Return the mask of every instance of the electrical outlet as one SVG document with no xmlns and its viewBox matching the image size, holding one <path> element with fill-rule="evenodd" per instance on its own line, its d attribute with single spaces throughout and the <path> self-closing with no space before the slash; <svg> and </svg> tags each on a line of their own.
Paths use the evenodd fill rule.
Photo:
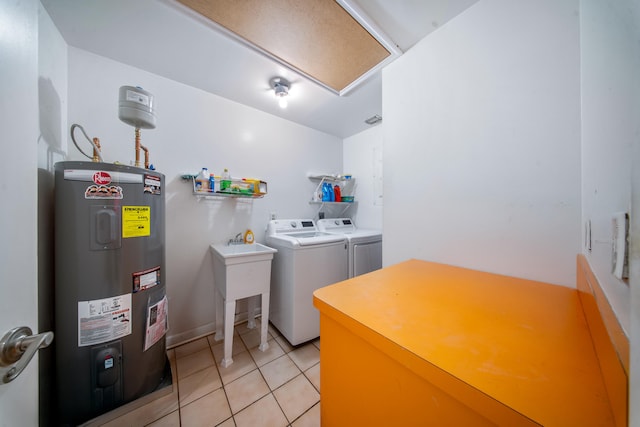
<svg viewBox="0 0 640 427">
<path fill-rule="evenodd" d="M 277 218 L 277 214 L 274 210 L 273 212 L 270 212 L 270 220 L 275 220 Z"/>
</svg>

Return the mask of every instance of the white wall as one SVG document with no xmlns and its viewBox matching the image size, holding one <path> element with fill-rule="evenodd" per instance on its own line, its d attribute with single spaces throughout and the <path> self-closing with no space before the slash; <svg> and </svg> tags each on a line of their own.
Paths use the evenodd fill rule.
<svg viewBox="0 0 640 427">
<path fill-rule="evenodd" d="M 369 129 L 347 138 L 343 142 L 343 153 L 344 171 L 354 177 L 356 184 L 355 198 L 357 203 L 346 212 L 343 216 L 352 217 L 357 227 L 382 230 L 382 211 L 383 207 L 382 190 L 382 123 Z"/>
<path fill-rule="evenodd" d="M 157 129 L 140 131 L 142 144 L 148 146 L 156 169 L 166 175 L 166 219 L 167 291 L 170 309 L 170 330 L 168 334 L 168 346 L 214 330 L 213 275 L 209 245 L 226 241 L 237 233 L 252 228 L 258 242 L 264 241 L 264 231 L 271 212 L 275 212 L 279 218 L 312 217 L 316 211 L 308 203 L 316 184 L 307 179 L 307 173 L 314 171 L 336 174 L 342 172 L 342 141 L 336 137 L 313 130 L 205 92 L 75 48 L 69 48 L 69 103 L 68 122 L 81 124 L 92 137 L 100 137 L 105 161 L 128 163 L 134 158 L 134 129 L 118 120 L 118 88 L 123 85 L 140 86 L 154 94 L 157 107 Z M 204 166 L 219 174 L 226 166 L 234 177 L 258 177 L 268 182 L 269 195 L 258 200 L 197 200 L 191 193 L 191 184 L 179 178 L 185 172 L 196 172 Z M 69 151 L 72 159 L 82 159 L 71 142 Z"/>
<path fill-rule="evenodd" d="M 630 212 L 631 190 L 632 143 L 640 134 L 638 115 L 640 98 L 638 79 L 640 73 L 638 45 L 632 38 L 630 30 L 608 0 L 581 0 L 581 57 L 582 129 L 582 174 L 583 222 L 590 220 L 592 229 L 592 251 L 585 250 L 586 256 L 616 312 L 625 331 L 629 334 L 629 286 L 611 274 L 612 234 L 612 217 L 615 212 Z"/>
<path fill-rule="evenodd" d="M 630 426 L 640 427 L 640 216 L 637 212 L 640 212 L 640 165 L 636 162 L 632 168 L 632 207 L 630 239 L 631 243 L 630 254 L 630 284 L 631 288 L 630 309 L 630 374 L 629 378 L 630 384 L 629 390 Z M 632 147 L 632 158 L 640 159 L 640 142 L 637 138 Z M 640 110 L 637 115 L 640 116 Z"/>
<path fill-rule="evenodd" d="M 637 212 L 640 212 L 640 165 L 636 162 L 632 169 L 632 204 L 631 227 L 630 272 L 631 300 L 630 341 L 630 388 L 629 392 L 630 426 L 640 427 L 640 216 Z M 640 141 L 636 140 L 633 145 L 632 154 L 634 159 L 640 159 Z M 640 116 L 640 110 L 637 115 Z"/>
<path fill-rule="evenodd" d="M 592 229 L 592 250 L 583 249 L 587 258 L 631 343 L 630 404 L 630 425 L 640 426 L 640 367 L 640 290 L 640 258 L 638 228 L 640 201 L 637 197 L 640 185 L 639 165 L 640 143 L 640 79 L 640 25 L 632 20 L 627 1 L 580 0 L 581 49 L 582 140 L 582 222 L 590 220 Z M 611 218 L 615 212 L 629 212 L 636 231 L 631 237 L 635 250 L 631 251 L 631 271 L 635 273 L 630 282 L 634 289 L 611 274 L 612 234 Z M 632 207 L 632 191 L 637 196 Z"/>
<path fill-rule="evenodd" d="M 412 257 L 575 287 L 575 256 L 580 250 L 580 116 L 578 0 L 544 0 L 540 1 L 482 0 L 424 39 L 383 71 L 384 205 L 384 264 L 389 265 Z"/>
<path fill-rule="evenodd" d="M 38 81 L 39 114 L 40 136 L 38 143 L 38 167 L 42 170 L 49 170 L 53 175 L 53 164 L 65 157 L 67 149 L 67 94 L 68 88 L 67 45 L 44 8 L 39 4 L 38 26 L 39 30 L 38 68 L 39 72 Z"/>
</svg>

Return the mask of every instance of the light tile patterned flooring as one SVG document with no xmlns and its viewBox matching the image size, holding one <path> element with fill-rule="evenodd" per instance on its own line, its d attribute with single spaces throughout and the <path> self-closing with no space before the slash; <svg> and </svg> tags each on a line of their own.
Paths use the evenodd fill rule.
<svg viewBox="0 0 640 427">
<path fill-rule="evenodd" d="M 174 392 L 109 422 L 102 425 L 115 426 L 129 425 L 134 426 L 147 425 L 155 427 L 179 426 L 186 427 L 214 426 L 229 427 L 305 427 L 320 426 L 320 391 L 319 339 L 294 348 L 280 334 L 273 326 L 269 325 L 269 348 L 264 352 L 258 351 L 260 324 L 258 319 L 256 329 L 248 329 L 245 322 L 234 328 L 233 355 L 233 364 L 226 368 L 220 367 L 223 351 L 223 341 L 216 342 L 211 335 L 169 350 L 174 380 Z"/>
</svg>

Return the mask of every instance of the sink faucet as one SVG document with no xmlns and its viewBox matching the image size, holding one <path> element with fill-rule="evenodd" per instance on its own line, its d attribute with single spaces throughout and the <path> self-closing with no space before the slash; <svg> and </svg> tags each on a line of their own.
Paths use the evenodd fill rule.
<svg viewBox="0 0 640 427">
<path fill-rule="evenodd" d="M 244 240 L 242 236 L 242 233 L 238 233 L 235 237 L 236 238 L 231 239 L 228 241 L 228 245 L 232 245 L 243 244 L 244 242 Z"/>
</svg>

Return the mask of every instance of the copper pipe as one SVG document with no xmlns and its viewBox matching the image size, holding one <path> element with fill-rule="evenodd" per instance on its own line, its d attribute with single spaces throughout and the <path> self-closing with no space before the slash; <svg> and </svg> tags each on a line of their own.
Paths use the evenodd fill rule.
<svg viewBox="0 0 640 427">
<path fill-rule="evenodd" d="M 135 128 L 135 165 L 136 167 L 140 167 L 141 163 L 140 162 L 140 151 L 141 147 L 140 140 L 140 130 L 139 128 Z"/>
<path fill-rule="evenodd" d="M 99 138 L 95 137 L 93 139 L 94 146 L 93 149 L 93 157 L 92 161 L 95 162 L 99 162 L 100 160 L 100 151 L 101 147 Z"/>
<path fill-rule="evenodd" d="M 140 148 L 144 151 L 145 155 L 144 167 L 145 169 L 149 169 L 149 164 L 150 166 L 149 159 L 149 152 L 148 148 L 142 145 L 140 145 Z"/>
</svg>

